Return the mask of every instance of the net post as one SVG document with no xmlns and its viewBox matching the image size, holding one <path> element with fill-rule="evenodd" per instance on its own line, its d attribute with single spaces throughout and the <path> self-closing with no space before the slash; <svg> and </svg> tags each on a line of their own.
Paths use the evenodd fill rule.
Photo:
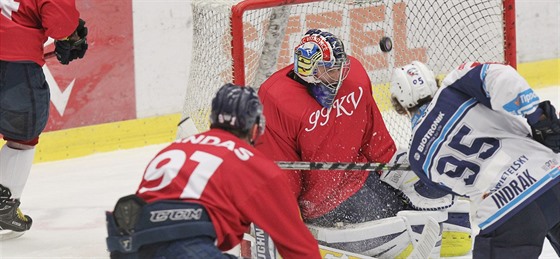
<svg viewBox="0 0 560 259">
<path fill-rule="evenodd" d="M 239 85 L 245 85 L 245 69 L 244 46 L 243 17 L 244 11 L 279 6 L 283 6 L 307 3 L 318 2 L 323 0 L 285 0 L 281 1 L 275 0 L 246 0 L 234 5 L 231 10 L 232 13 L 231 18 L 232 50 L 233 68 L 233 83 Z"/>
<path fill-rule="evenodd" d="M 503 0 L 503 4 L 504 12 L 503 17 L 504 23 L 504 58 L 508 65 L 517 68 L 516 43 L 516 27 L 515 4 L 515 0 Z"/>
<path fill-rule="evenodd" d="M 231 23 L 232 45 L 232 56 L 233 68 L 232 73 L 233 79 L 233 83 L 237 85 L 245 85 L 244 56 L 244 45 L 243 38 L 244 40 L 243 23 L 242 18 L 245 10 L 243 4 L 239 4 L 232 7 Z"/>
</svg>

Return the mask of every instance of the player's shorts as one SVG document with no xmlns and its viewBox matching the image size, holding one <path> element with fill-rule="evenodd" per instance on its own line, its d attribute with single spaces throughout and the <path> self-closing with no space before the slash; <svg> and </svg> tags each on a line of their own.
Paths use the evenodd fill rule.
<svg viewBox="0 0 560 259">
<path fill-rule="evenodd" d="M 203 205 L 177 200 L 161 200 L 150 203 L 146 203 L 143 199 L 135 195 L 129 195 L 119 199 L 113 212 L 106 212 L 108 236 L 106 240 L 111 259 L 152 258 L 227 258 L 215 245 L 216 235 L 213 224 Z"/>
<path fill-rule="evenodd" d="M 201 259 L 213 258 L 218 259 L 231 259 L 238 258 L 232 255 L 226 254 L 219 250 L 214 244 L 216 240 L 209 238 L 204 238 L 200 237 L 195 239 L 190 239 L 180 240 L 166 244 L 160 244 L 157 248 L 155 252 L 151 258 L 178 258 Z"/>
<path fill-rule="evenodd" d="M 25 141 L 34 139 L 39 136 L 44 129 L 47 123 L 49 115 L 50 94 L 49 87 L 42 69 L 39 65 L 33 62 L 16 62 L 0 61 L 0 133 L 6 138 Z"/>
</svg>

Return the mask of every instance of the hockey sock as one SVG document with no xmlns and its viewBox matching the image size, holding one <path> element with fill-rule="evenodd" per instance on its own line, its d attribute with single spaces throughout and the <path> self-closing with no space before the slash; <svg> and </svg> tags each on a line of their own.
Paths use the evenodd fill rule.
<svg viewBox="0 0 560 259">
<path fill-rule="evenodd" d="M 30 172 L 35 152 L 35 148 L 26 150 L 19 150 L 11 148 L 5 145 L 0 149 L 0 184 L 10 189 L 13 199 L 20 199 L 25 185 Z"/>
</svg>

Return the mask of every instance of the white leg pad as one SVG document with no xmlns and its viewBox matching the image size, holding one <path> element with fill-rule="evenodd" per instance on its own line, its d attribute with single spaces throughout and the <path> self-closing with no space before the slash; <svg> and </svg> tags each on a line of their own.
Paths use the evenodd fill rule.
<svg viewBox="0 0 560 259">
<path fill-rule="evenodd" d="M 430 245 L 431 249 L 429 258 L 440 258 L 442 233 L 442 228 L 443 222 L 447 220 L 448 216 L 447 211 L 415 211 L 405 210 L 397 213 L 397 216 L 404 218 L 407 224 L 408 232 L 411 236 L 410 237 L 414 242 L 414 244 L 418 244 L 425 230 L 424 226 L 426 223 L 426 219 L 429 217 L 433 218 L 439 225 L 439 230 L 437 234 L 437 238 L 438 240 L 434 246 Z M 419 228 L 422 227 L 422 230 Z"/>
<path fill-rule="evenodd" d="M 413 239 L 415 244 L 422 233 L 417 233 L 413 231 L 417 225 L 420 226 L 424 225 L 427 217 L 431 217 L 440 223 L 447 219 L 447 213 L 440 211 L 401 211 L 394 217 L 361 223 L 351 224 L 333 228 L 321 227 L 308 224 L 307 226 L 316 239 L 327 246 L 351 252 L 379 258 L 394 258 L 402 254 L 409 246 L 413 246 Z M 439 257 L 439 250 L 433 254 Z"/>
<path fill-rule="evenodd" d="M 404 219 L 400 217 L 393 217 L 361 223 L 351 224 L 334 228 L 330 228 L 307 225 L 311 232 L 317 240 L 330 247 L 339 249 L 355 253 L 382 258 L 393 258 L 397 256 L 409 246 L 411 242 Z"/>
<path fill-rule="evenodd" d="M 5 145 L 0 150 L 0 184 L 10 189 L 13 198 L 20 199 L 25 185 L 29 176 L 35 152 L 35 148 L 26 150 L 19 150 L 11 148 Z"/>
</svg>

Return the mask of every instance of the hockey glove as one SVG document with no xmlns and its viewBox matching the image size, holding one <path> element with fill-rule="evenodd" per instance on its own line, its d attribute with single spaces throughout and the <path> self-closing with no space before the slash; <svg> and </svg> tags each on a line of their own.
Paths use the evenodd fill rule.
<svg viewBox="0 0 560 259">
<path fill-rule="evenodd" d="M 88 48 L 87 39 L 88 29 L 85 25 L 85 21 L 79 18 L 79 23 L 77 28 L 75 32 L 70 36 L 66 39 L 62 40 L 55 40 L 55 53 L 60 63 L 66 65 L 71 61 L 75 59 L 82 58 L 85 54 Z"/>
<path fill-rule="evenodd" d="M 440 210 L 448 208 L 454 204 L 454 195 L 440 190 L 423 183 L 417 175 L 412 171 L 395 170 L 393 171 L 386 171 L 381 174 L 381 180 L 390 185 L 396 189 L 400 190 L 413 208 L 419 210 Z"/>
<path fill-rule="evenodd" d="M 556 154 L 560 152 L 560 121 L 553 105 L 548 101 L 544 101 L 539 104 L 538 109 L 542 110 L 542 114 L 539 119 L 535 122 L 531 123 L 529 119 L 529 123 L 531 127 L 533 139 L 546 146 L 553 150 Z M 530 117 L 531 115 L 527 116 Z"/>
</svg>

